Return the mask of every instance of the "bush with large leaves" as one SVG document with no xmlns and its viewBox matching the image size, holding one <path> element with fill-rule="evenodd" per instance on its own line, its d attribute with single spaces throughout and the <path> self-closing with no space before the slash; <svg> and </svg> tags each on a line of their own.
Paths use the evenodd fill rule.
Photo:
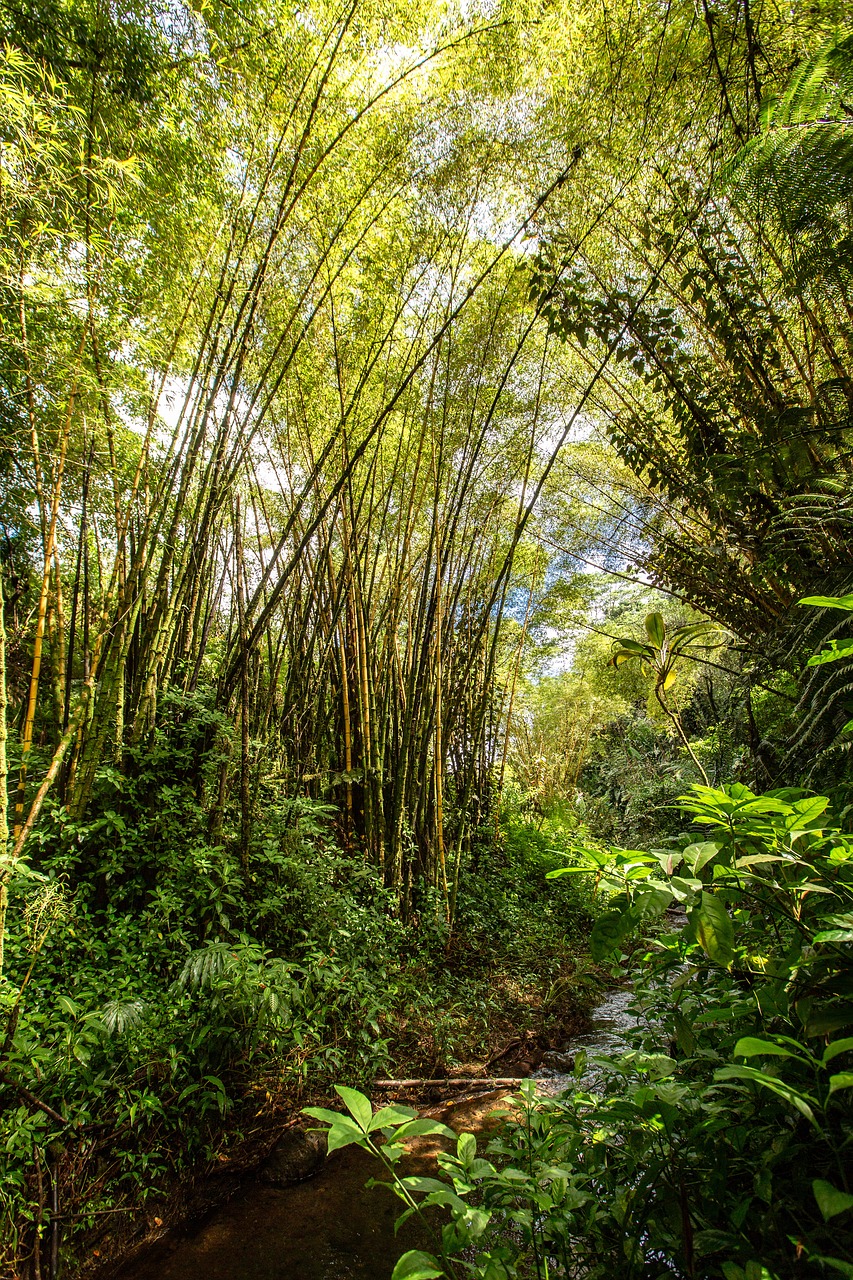
<svg viewBox="0 0 853 1280">
<path fill-rule="evenodd" d="M 408 1254 L 396 1275 L 503 1277 L 694 1277 L 775 1280 L 790 1276 L 853 1275 L 853 1191 L 849 1179 L 853 1118 L 853 843 L 829 815 L 827 798 L 789 789 L 761 795 L 736 785 L 721 789 L 696 786 L 681 802 L 703 837 L 652 852 L 595 850 L 562 873 L 594 873 L 599 892 L 611 891 L 610 907 L 593 929 L 592 946 L 600 961 L 624 966 L 629 939 L 647 936 L 650 961 L 636 994 L 637 1025 L 626 1053 L 590 1061 L 578 1054 L 575 1090 L 549 1102 L 525 1090 L 520 1113 L 491 1147 L 492 1160 L 471 1165 L 475 1151 L 440 1157 L 442 1179 L 404 1179 L 398 1190 L 411 1209 L 412 1199 L 451 1211 L 441 1256 Z M 686 929 L 660 924 L 675 903 L 687 910 Z"/>
</svg>

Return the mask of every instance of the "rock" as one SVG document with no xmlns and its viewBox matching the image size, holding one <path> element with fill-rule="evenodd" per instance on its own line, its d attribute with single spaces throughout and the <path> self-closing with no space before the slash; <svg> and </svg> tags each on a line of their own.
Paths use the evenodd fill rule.
<svg viewBox="0 0 853 1280">
<path fill-rule="evenodd" d="M 555 1051 L 549 1050 L 544 1053 L 542 1059 L 542 1065 L 556 1071 L 565 1072 L 569 1072 L 573 1071 L 575 1062 L 573 1056 Z"/>
<path fill-rule="evenodd" d="M 286 1187 L 312 1177 L 320 1170 L 326 1157 L 327 1145 L 325 1133 L 295 1127 L 285 1132 L 259 1170 L 259 1177 L 262 1182 L 275 1187 Z"/>
</svg>

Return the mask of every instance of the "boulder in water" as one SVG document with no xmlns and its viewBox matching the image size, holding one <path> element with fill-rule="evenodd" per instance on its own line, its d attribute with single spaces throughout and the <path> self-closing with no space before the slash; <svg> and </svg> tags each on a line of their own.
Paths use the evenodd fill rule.
<svg viewBox="0 0 853 1280">
<path fill-rule="evenodd" d="M 552 1070 L 568 1073 L 573 1072 L 575 1060 L 572 1055 L 552 1050 L 544 1052 L 542 1059 L 542 1065 Z"/>
<path fill-rule="evenodd" d="M 323 1165 L 327 1150 L 326 1133 L 306 1130 L 296 1126 L 285 1132 L 259 1170 L 259 1177 L 262 1182 L 275 1187 L 286 1187 L 307 1179 L 315 1175 Z"/>
</svg>

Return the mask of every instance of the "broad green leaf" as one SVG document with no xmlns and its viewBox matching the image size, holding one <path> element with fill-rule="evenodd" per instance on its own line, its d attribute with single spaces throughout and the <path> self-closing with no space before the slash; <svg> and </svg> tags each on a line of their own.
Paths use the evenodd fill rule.
<svg viewBox="0 0 853 1280">
<path fill-rule="evenodd" d="M 674 1014 L 674 1024 L 676 1044 L 685 1056 L 691 1056 L 696 1048 L 696 1037 L 692 1027 L 680 1009 L 675 1009 Z"/>
<path fill-rule="evenodd" d="M 853 1051 L 853 1037 L 847 1037 L 832 1043 L 825 1049 L 822 1060 L 826 1064 L 842 1053 Z"/>
<path fill-rule="evenodd" d="M 672 635 L 680 640 L 687 639 L 694 639 L 702 636 L 720 632 L 719 629 L 715 624 L 706 622 L 684 624 L 675 629 Z"/>
<path fill-rule="evenodd" d="M 343 1100 L 350 1114 L 364 1133 L 369 1130 L 373 1112 L 372 1106 L 369 1099 L 363 1094 L 356 1090 L 346 1086 L 335 1085 L 335 1090 Z"/>
<path fill-rule="evenodd" d="M 335 1112 L 325 1108 L 319 1107 L 306 1107 L 302 1109 L 302 1113 L 312 1118 L 326 1122 L 330 1124 L 334 1124 L 347 1119 L 342 1113 Z"/>
<path fill-rule="evenodd" d="M 648 614 L 645 620 L 645 629 L 650 641 L 656 648 L 660 649 L 664 644 L 666 637 L 666 630 L 664 620 L 662 616 L 658 611 Z"/>
<path fill-rule="evenodd" d="M 425 1193 L 439 1192 L 443 1193 L 448 1190 L 447 1184 L 436 1178 L 427 1176 L 415 1175 L 409 1175 L 400 1179 L 400 1184 L 407 1190 Z"/>
<path fill-rule="evenodd" d="M 698 1256 L 704 1256 L 724 1249 L 731 1252 L 739 1243 L 736 1237 L 729 1232 L 710 1229 L 697 1231 L 694 1236 L 694 1248 Z"/>
<path fill-rule="evenodd" d="M 667 888 L 645 887 L 637 892 L 634 902 L 634 909 L 642 918 L 659 916 L 670 906 L 674 899 L 674 893 Z"/>
<path fill-rule="evenodd" d="M 453 1129 L 438 1121 L 424 1117 L 413 1119 L 400 1126 L 395 1133 L 395 1139 L 401 1139 L 414 1136 L 439 1135 L 455 1140 L 457 1135 Z"/>
<path fill-rule="evenodd" d="M 630 656 L 650 656 L 649 646 L 640 642 L 625 638 L 621 638 L 614 642 Z"/>
<path fill-rule="evenodd" d="M 403 1106 L 390 1105 L 382 1108 L 374 1114 L 371 1120 L 369 1130 L 371 1132 L 387 1127 L 403 1124 L 416 1117 L 417 1113 L 414 1109 Z"/>
<path fill-rule="evenodd" d="M 750 1081 L 775 1093 L 787 1101 L 803 1114 L 812 1124 L 817 1125 L 811 1104 L 814 1100 L 789 1086 L 782 1081 L 755 1068 L 744 1066 L 727 1066 L 717 1069 L 714 1077 L 717 1081 L 740 1080 Z"/>
<path fill-rule="evenodd" d="M 757 1055 L 776 1056 L 790 1058 L 795 1056 L 791 1051 L 773 1042 L 752 1037 L 742 1037 L 736 1044 L 734 1050 L 734 1056 L 752 1057 Z"/>
<path fill-rule="evenodd" d="M 703 891 L 698 905 L 691 909 L 688 918 L 697 940 L 711 959 L 728 967 L 734 958 L 734 934 L 732 922 L 722 901 L 717 895 Z"/>
<path fill-rule="evenodd" d="M 686 864 L 695 875 L 717 855 L 724 846 L 718 842 L 710 841 L 704 841 L 688 845 L 684 850 L 683 856 Z"/>
<path fill-rule="evenodd" d="M 676 867 L 680 865 L 684 857 L 683 852 L 677 850 L 665 849 L 661 849 L 652 851 L 662 870 L 667 876 L 672 875 Z"/>
<path fill-rule="evenodd" d="M 812 1186 L 816 1201 L 825 1221 L 829 1221 L 833 1217 L 853 1207 L 853 1196 L 836 1188 L 826 1180 L 817 1179 L 812 1182 Z"/>
<path fill-rule="evenodd" d="M 825 812 L 829 804 L 828 796 L 813 796 L 804 798 L 795 802 L 792 807 L 793 811 L 790 824 L 786 821 L 786 825 L 797 826 L 813 822 Z"/>
<path fill-rule="evenodd" d="M 334 1151 L 356 1143 L 361 1145 L 367 1140 L 364 1132 L 346 1117 L 341 1117 L 338 1122 L 329 1129 L 327 1136 L 327 1149 L 330 1154 Z"/>
<path fill-rule="evenodd" d="M 457 1142 L 457 1153 L 459 1158 L 464 1161 L 468 1161 L 476 1157 L 477 1151 L 476 1137 L 471 1133 L 466 1132 L 459 1135 Z"/>
<path fill-rule="evenodd" d="M 646 1072 L 650 1075 L 651 1079 L 656 1081 L 668 1078 L 673 1075 L 677 1067 L 677 1061 L 665 1054 L 657 1054 L 629 1053 L 625 1055 L 626 1061 L 631 1061 L 639 1071 Z"/>
<path fill-rule="evenodd" d="M 811 667 L 845 659 L 853 654 L 853 639 L 846 638 L 839 640 L 832 639 L 828 642 L 828 646 L 814 654 L 807 660 L 807 666 Z"/>
<path fill-rule="evenodd" d="M 636 918 L 627 906 L 622 910 L 614 909 L 604 913 L 596 920 L 590 935 L 590 952 L 594 961 L 601 961 L 618 949 L 624 939 L 636 925 Z"/>
<path fill-rule="evenodd" d="M 747 869 L 753 866 L 777 863 L 789 863 L 796 862 L 790 856 L 786 855 L 756 854 L 751 856 L 744 856 L 736 859 L 735 866 L 738 870 L 743 869 Z"/>
<path fill-rule="evenodd" d="M 469 1240 L 477 1240 L 482 1236 L 488 1226 L 491 1219 L 492 1214 L 468 1205 L 460 1218 L 464 1223 Z"/>
<path fill-rule="evenodd" d="M 853 1088 L 853 1072 L 844 1072 L 830 1076 L 830 1095 L 842 1090 Z"/>
<path fill-rule="evenodd" d="M 419 1250 L 412 1250 L 403 1255 L 398 1261 L 392 1274 L 391 1280 L 437 1280 L 446 1274 L 437 1259 L 431 1255 Z"/>
<path fill-rule="evenodd" d="M 811 1255 L 810 1261 L 817 1262 L 829 1267 L 845 1276 L 853 1278 L 853 1264 L 836 1258 L 822 1255 Z"/>
<path fill-rule="evenodd" d="M 853 594 L 849 594 L 841 597 L 821 596 L 811 596 L 803 598 L 798 601 L 798 605 L 807 605 L 815 607 L 836 608 L 848 611 L 853 611 Z"/>
<path fill-rule="evenodd" d="M 807 1018 L 805 1029 L 806 1035 L 810 1037 L 830 1034 L 853 1026 L 853 1002 L 840 1004 L 830 1004 L 810 1011 Z"/>
<path fill-rule="evenodd" d="M 697 893 L 701 892 L 702 884 L 698 879 L 673 876 L 670 881 L 670 885 L 676 898 L 680 902 L 692 905 L 696 898 Z"/>
</svg>

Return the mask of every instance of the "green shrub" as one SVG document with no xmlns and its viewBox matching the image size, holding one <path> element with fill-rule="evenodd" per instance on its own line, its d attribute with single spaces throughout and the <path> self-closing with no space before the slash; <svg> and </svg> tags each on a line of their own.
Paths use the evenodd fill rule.
<svg viewBox="0 0 853 1280">
<path fill-rule="evenodd" d="M 575 1090 L 549 1102 L 524 1089 L 522 1117 L 511 1122 L 490 1148 L 491 1160 L 474 1162 L 473 1148 L 440 1158 L 441 1180 L 401 1180 L 402 1198 L 449 1208 L 450 1219 L 434 1256 L 402 1259 L 395 1276 L 564 1277 L 723 1277 L 727 1280 L 774 1280 L 793 1275 L 853 1275 L 853 1189 L 849 1183 L 853 1123 L 853 841 L 827 813 L 827 799 L 790 789 L 758 796 L 738 784 L 722 789 L 694 787 L 681 806 L 701 826 L 700 840 L 650 852 L 589 850 L 587 864 L 612 902 L 593 928 L 593 953 L 624 964 L 627 938 L 652 925 L 650 952 L 636 989 L 637 1026 L 627 1052 L 593 1062 L 578 1054 Z M 661 932 L 659 921 L 674 902 L 687 910 L 686 928 Z"/>
</svg>

